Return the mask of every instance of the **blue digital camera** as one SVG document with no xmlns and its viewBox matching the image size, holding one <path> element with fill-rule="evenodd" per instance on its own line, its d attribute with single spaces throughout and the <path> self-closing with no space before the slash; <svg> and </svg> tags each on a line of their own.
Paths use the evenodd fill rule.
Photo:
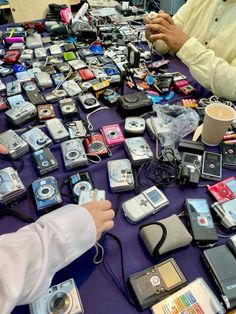
<svg viewBox="0 0 236 314">
<path fill-rule="evenodd" d="M 44 177 L 36 180 L 32 182 L 32 189 L 37 209 L 37 213 L 40 215 L 45 213 L 53 209 L 62 202 L 62 200 L 58 186 L 57 182 L 55 178 L 51 176 L 47 176 L 49 177 Z"/>
</svg>

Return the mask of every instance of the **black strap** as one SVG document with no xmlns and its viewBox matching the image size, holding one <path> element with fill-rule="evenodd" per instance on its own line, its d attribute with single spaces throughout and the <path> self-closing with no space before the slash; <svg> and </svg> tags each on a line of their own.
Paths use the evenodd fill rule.
<svg viewBox="0 0 236 314">
<path fill-rule="evenodd" d="M 35 221 L 33 218 L 28 216 L 17 210 L 13 209 L 1 209 L 0 212 L 0 219 L 7 215 L 16 217 L 17 218 L 22 221 L 26 222 L 31 223 Z"/>
<path fill-rule="evenodd" d="M 157 259 L 158 258 L 160 254 L 159 255 L 159 250 L 163 244 L 167 236 L 167 230 L 165 225 L 160 222 L 154 222 L 152 223 L 146 224 L 141 226 L 139 229 L 139 231 L 145 227 L 152 225 L 157 225 L 161 227 L 163 233 L 161 238 L 160 240 L 155 247 L 152 254 L 153 258 Z"/>
</svg>

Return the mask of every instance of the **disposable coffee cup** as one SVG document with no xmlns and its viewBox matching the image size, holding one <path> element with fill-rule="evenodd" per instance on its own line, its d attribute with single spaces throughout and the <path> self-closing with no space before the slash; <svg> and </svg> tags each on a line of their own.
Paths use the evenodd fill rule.
<svg viewBox="0 0 236 314">
<path fill-rule="evenodd" d="M 205 108 L 205 114 L 203 124 L 202 134 L 201 139 L 204 144 L 211 146 L 215 146 L 219 144 L 222 140 L 225 133 L 228 129 L 231 123 L 236 117 L 236 111 L 232 108 L 231 107 L 219 102 L 215 102 L 210 104 Z"/>
</svg>

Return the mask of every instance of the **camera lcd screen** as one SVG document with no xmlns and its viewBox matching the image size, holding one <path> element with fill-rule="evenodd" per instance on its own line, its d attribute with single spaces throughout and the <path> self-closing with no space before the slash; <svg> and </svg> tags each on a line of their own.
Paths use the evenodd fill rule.
<svg viewBox="0 0 236 314">
<path fill-rule="evenodd" d="M 153 191 L 152 191 L 146 194 L 149 199 L 150 199 L 153 204 L 157 204 L 160 199 L 160 197 L 157 191 L 155 190 Z"/>
<path fill-rule="evenodd" d="M 196 155 L 190 154 L 185 154 L 184 157 L 184 162 L 190 163 L 193 164 L 195 160 L 197 160 L 198 159 Z"/>
<path fill-rule="evenodd" d="M 234 179 L 231 180 L 227 182 L 225 182 L 225 183 L 230 190 L 235 194 L 236 194 L 236 180 Z"/>
<path fill-rule="evenodd" d="M 193 213 L 205 214 L 209 213 L 209 207 L 207 201 L 204 199 L 188 199 L 188 203 L 190 204 L 192 214 Z"/>
<path fill-rule="evenodd" d="M 179 284 L 182 282 L 182 279 L 174 266 L 172 262 L 168 262 L 164 264 L 161 264 L 163 265 L 157 267 L 158 270 L 167 288 L 170 288 Z"/>
</svg>

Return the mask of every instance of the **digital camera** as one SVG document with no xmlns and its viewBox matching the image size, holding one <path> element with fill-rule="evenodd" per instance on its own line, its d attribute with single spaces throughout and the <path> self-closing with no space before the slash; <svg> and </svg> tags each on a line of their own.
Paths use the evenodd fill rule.
<svg viewBox="0 0 236 314">
<path fill-rule="evenodd" d="M 40 129 L 36 127 L 33 128 L 23 133 L 21 136 L 29 145 L 32 150 L 35 151 L 36 151 L 52 144 L 52 140 Z"/>
<path fill-rule="evenodd" d="M 52 74 L 52 78 L 55 85 L 56 86 L 57 86 L 62 83 L 63 80 L 64 82 L 65 78 L 65 77 L 63 73 L 54 73 L 56 74 Z"/>
<path fill-rule="evenodd" d="M 33 33 L 32 35 L 26 37 L 26 44 L 27 48 L 31 49 L 40 48 L 38 47 L 43 47 L 42 38 L 41 40 L 41 35 L 37 33 Z"/>
<path fill-rule="evenodd" d="M 88 165 L 88 161 L 82 142 L 80 139 L 71 139 L 61 143 L 61 147 L 64 163 L 66 170 L 70 170 L 81 166 L 85 166 Z"/>
<path fill-rule="evenodd" d="M 51 287 L 45 292 L 36 300 L 29 305 L 31 314 L 52 314 L 56 313 L 65 314 L 83 314 L 84 312 L 83 306 L 80 297 L 79 292 L 76 286 L 75 282 L 73 278 L 70 279 L 59 284 Z"/>
<path fill-rule="evenodd" d="M 80 83 L 80 86 L 83 92 L 87 92 L 93 88 L 91 87 L 95 84 L 99 83 L 100 81 L 97 79 L 92 79 L 94 80 L 90 80 L 85 82 Z"/>
<path fill-rule="evenodd" d="M 27 61 L 32 59 L 33 57 L 33 50 L 31 49 L 26 49 L 24 50 L 23 50 L 20 57 L 20 61 Z"/>
<path fill-rule="evenodd" d="M 124 142 L 124 137 L 119 125 L 120 124 L 113 124 L 111 125 L 103 126 L 101 129 L 101 130 L 103 134 L 105 139 L 108 146 L 112 146 L 120 144 Z"/>
<path fill-rule="evenodd" d="M 67 94 L 71 97 L 75 96 L 81 93 L 82 91 L 78 84 L 73 80 L 68 80 L 70 81 L 65 81 L 62 85 L 63 89 L 67 92 Z"/>
<path fill-rule="evenodd" d="M 81 191 L 90 191 L 94 189 L 95 187 L 93 183 L 92 179 L 88 171 L 85 172 L 77 173 L 69 177 L 68 178 L 69 188 L 72 193 L 72 196 L 75 203 L 78 203 L 79 198 Z"/>
<path fill-rule="evenodd" d="M 127 135 L 142 135 L 144 133 L 145 129 L 145 119 L 144 119 L 140 117 L 127 117 L 125 120 L 125 131 Z"/>
<path fill-rule="evenodd" d="M 109 89 L 105 89 L 102 95 L 103 101 L 107 104 L 105 105 L 111 106 L 115 106 L 117 102 L 119 95 L 120 94 L 118 94 L 114 91 L 113 90 L 108 88 Z"/>
<path fill-rule="evenodd" d="M 6 83 L 7 96 L 13 96 L 18 94 L 21 93 L 21 86 L 19 81 L 18 80 L 14 80 L 16 81 L 13 81 Z"/>
<path fill-rule="evenodd" d="M 7 147 L 8 151 L 8 156 L 13 160 L 18 158 L 25 154 L 29 151 L 29 147 L 28 143 L 19 136 L 16 132 L 11 129 L 10 129 L 0 134 L 0 144 L 1 144 L 6 147 Z"/>
<path fill-rule="evenodd" d="M 39 105 L 37 106 L 38 114 L 39 121 L 42 122 L 46 120 L 48 120 L 54 118 L 55 118 L 55 112 L 53 106 L 54 105 L 49 104 L 45 104 L 43 105 Z"/>
<path fill-rule="evenodd" d="M 236 178 L 234 177 L 230 177 L 212 186 L 208 186 L 208 190 L 215 198 L 219 203 L 225 202 L 236 198 Z"/>
<path fill-rule="evenodd" d="M 45 89 L 51 87 L 52 87 L 53 84 L 50 76 L 47 72 L 39 72 L 35 74 L 35 79 L 37 84 L 41 89 Z"/>
<path fill-rule="evenodd" d="M 46 102 L 44 96 L 37 90 L 30 92 L 27 93 L 27 96 L 30 102 L 34 105 L 46 104 L 44 103 Z"/>
<path fill-rule="evenodd" d="M 21 198 L 26 194 L 26 188 L 20 178 L 16 170 L 11 167 L 7 167 L 0 170 L 0 204 L 7 205 L 13 203 L 14 203 Z"/>
<path fill-rule="evenodd" d="M 117 160 L 111 160 L 107 162 L 108 174 L 109 180 L 109 184 L 112 192 L 120 192 L 132 190 L 134 189 L 134 180 L 131 163 L 128 159 L 119 159 Z"/>
<path fill-rule="evenodd" d="M 42 214 L 47 212 L 55 207 L 61 203 L 62 203 L 62 199 L 60 193 L 57 182 L 55 178 L 51 176 L 46 177 L 40 178 L 32 182 L 32 189 L 37 209 L 37 214 L 41 215 Z"/>
<path fill-rule="evenodd" d="M 100 155 L 98 156 L 106 155 L 108 154 L 108 150 L 105 142 L 104 141 L 102 134 L 96 133 L 94 133 L 84 139 L 84 144 L 87 155 L 91 155 L 89 156 L 96 155 Z"/>
<path fill-rule="evenodd" d="M 81 104 L 86 111 L 93 110 L 96 108 L 100 107 L 100 103 L 99 102 L 96 98 L 92 93 L 86 93 L 84 94 L 79 96 L 78 98 Z"/>
<path fill-rule="evenodd" d="M 26 102 L 22 104 L 20 105 L 22 106 L 15 107 L 10 109 L 5 112 L 6 119 L 11 123 L 16 126 L 18 126 L 34 118 L 37 114 L 37 110 L 35 106 L 31 103 L 30 102 Z"/>
<path fill-rule="evenodd" d="M 69 138 L 69 133 L 66 129 L 64 125 L 62 123 L 58 118 L 52 118 L 54 119 L 47 120 L 45 123 L 46 126 L 50 135 L 56 143 L 57 142 L 61 142 Z"/>
<path fill-rule="evenodd" d="M 24 103 L 25 103 L 25 100 L 21 94 L 13 96 L 7 98 L 8 104 L 9 104 L 11 108 L 18 106 L 19 106 Z"/>
<path fill-rule="evenodd" d="M 132 165 L 139 165 L 147 161 L 149 161 L 153 158 L 153 154 L 149 146 L 144 137 L 132 137 L 134 138 L 129 138 L 125 139 L 124 146 Z"/>
<path fill-rule="evenodd" d="M 48 147 L 46 147 L 37 151 L 32 154 L 32 159 L 38 170 L 41 176 L 56 169 L 58 169 L 58 163 L 56 159 Z"/>
<path fill-rule="evenodd" d="M 72 98 L 70 98 L 60 99 L 59 104 L 60 110 L 62 115 L 66 117 L 69 116 L 74 116 L 72 115 L 78 114 L 78 110 L 75 103 Z"/>
<path fill-rule="evenodd" d="M 50 93 L 46 93 L 44 96 L 46 100 L 46 101 L 53 102 L 57 101 L 57 100 L 67 96 L 67 92 L 65 90 L 61 89 L 57 89 Z"/>
<path fill-rule="evenodd" d="M 35 57 L 38 59 L 45 59 L 47 57 L 47 53 L 45 48 L 43 47 L 37 47 L 39 48 L 35 48 L 34 53 L 35 53 Z"/>
<path fill-rule="evenodd" d="M 78 138 L 84 138 L 86 136 L 87 132 L 85 127 L 83 123 L 83 121 L 79 120 L 75 120 L 67 123 L 67 126 L 70 136 L 71 139 Z"/>
</svg>

